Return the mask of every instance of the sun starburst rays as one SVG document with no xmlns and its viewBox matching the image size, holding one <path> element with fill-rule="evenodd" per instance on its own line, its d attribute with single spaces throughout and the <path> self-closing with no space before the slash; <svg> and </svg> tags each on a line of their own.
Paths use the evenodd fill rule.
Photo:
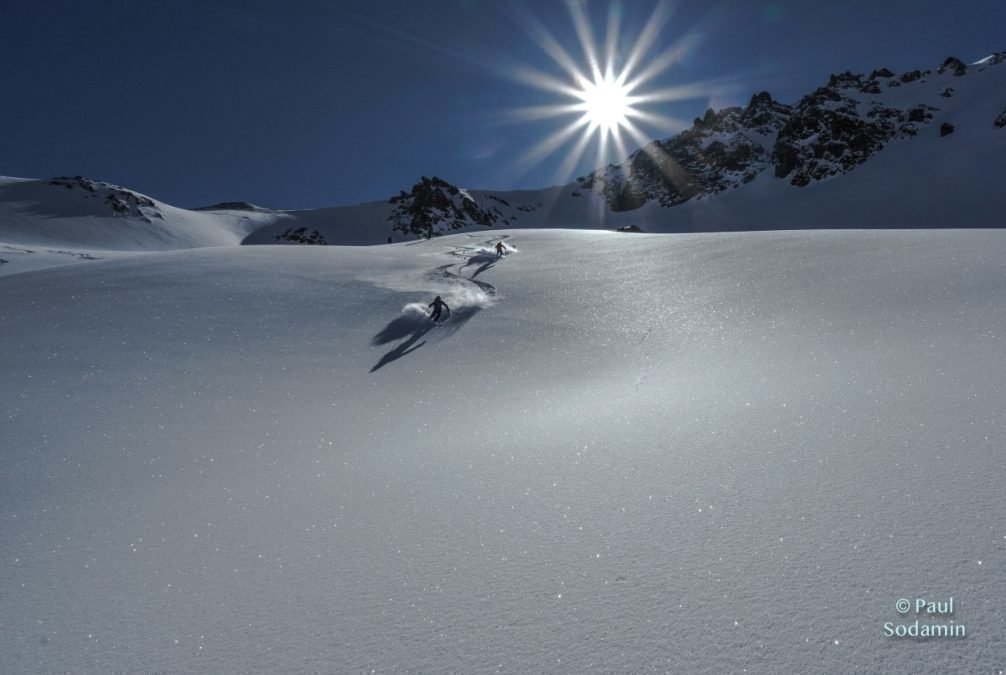
<svg viewBox="0 0 1006 675">
<path fill-rule="evenodd" d="M 602 27 L 603 38 L 598 41 L 586 10 L 586 3 L 569 2 L 567 6 L 581 56 L 577 59 L 573 55 L 577 50 L 568 48 L 535 17 L 526 11 L 517 12 L 515 18 L 559 70 L 557 74 L 525 66 L 509 69 L 508 75 L 535 89 L 559 98 L 554 102 L 510 111 L 512 120 L 531 121 L 569 119 L 562 128 L 551 133 L 527 150 L 514 168 L 527 172 L 564 147 L 569 147 L 556 170 L 556 180 L 567 180 L 580 165 L 594 142 L 596 149 L 596 166 L 607 164 L 615 152 L 619 161 L 626 160 L 630 142 L 642 147 L 651 142 L 646 132 L 665 133 L 685 125 L 673 116 L 644 108 L 658 104 L 711 96 L 713 88 L 703 83 L 685 84 L 649 89 L 665 72 L 679 62 L 697 42 L 688 36 L 675 41 L 657 54 L 650 56 L 674 12 L 668 2 L 658 3 L 644 25 L 634 32 L 624 25 L 621 3 L 613 2 L 608 7 L 607 21 Z"/>
</svg>

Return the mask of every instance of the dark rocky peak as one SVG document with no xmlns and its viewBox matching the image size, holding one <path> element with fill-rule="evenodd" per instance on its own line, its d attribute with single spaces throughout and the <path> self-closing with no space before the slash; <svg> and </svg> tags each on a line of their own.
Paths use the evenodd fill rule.
<svg viewBox="0 0 1006 675">
<path fill-rule="evenodd" d="M 915 77 L 896 79 L 894 73 L 885 67 L 873 71 L 867 76 L 846 71 L 839 74 L 830 75 L 828 84 L 814 93 L 820 98 L 829 97 L 833 100 L 837 100 L 843 90 L 855 90 L 863 93 L 876 95 L 882 93 L 882 86 L 895 87 L 917 78 Z M 921 72 L 915 71 L 921 77 Z"/>
<path fill-rule="evenodd" d="M 440 189 L 445 190 L 448 194 L 455 195 L 460 193 L 459 188 L 445 180 L 436 176 L 429 178 L 422 176 L 420 182 L 413 186 L 413 193 L 420 191 L 428 191 Z"/>
<path fill-rule="evenodd" d="M 875 80 L 879 78 L 890 78 L 895 77 L 895 74 L 887 68 L 882 68 L 874 70 L 870 75 L 869 78 L 871 80 Z"/>
<path fill-rule="evenodd" d="M 703 117 L 696 117 L 693 124 L 694 127 L 703 128 L 712 128 L 716 123 L 718 119 L 717 113 L 711 108 L 708 108 Z"/>
<path fill-rule="evenodd" d="M 740 122 L 746 127 L 764 133 L 781 128 L 792 113 L 791 107 L 774 100 L 768 92 L 763 92 L 753 95 L 748 105 L 743 111 Z"/>
<path fill-rule="evenodd" d="M 716 111 L 711 108 L 708 109 L 702 118 L 695 118 L 693 127 L 685 133 L 691 132 L 695 134 L 702 134 L 712 131 L 731 131 L 735 130 L 738 118 L 741 112 L 740 107 L 730 107 Z"/>
<path fill-rule="evenodd" d="M 705 137 L 712 133 L 734 133 L 746 130 L 753 130 L 762 133 L 768 133 L 782 127 L 792 108 L 774 100 L 768 92 L 761 92 L 754 95 L 746 107 L 742 108 L 736 106 L 724 108 L 718 111 L 709 108 L 702 118 L 695 118 L 693 127 L 682 132 L 681 136 L 686 140 L 697 140 Z"/>
<path fill-rule="evenodd" d="M 507 220 L 499 205 L 505 205 L 504 200 L 488 198 L 489 204 L 481 205 L 466 191 L 438 177 L 428 178 L 424 176 L 407 192 L 403 191 L 388 202 L 395 206 L 389 218 L 393 229 L 404 234 L 428 238 L 472 225 L 492 226 Z"/>
<path fill-rule="evenodd" d="M 399 195 L 391 198 L 388 202 L 394 204 L 409 201 L 413 204 L 422 207 L 429 205 L 445 207 L 451 201 L 451 197 L 460 194 L 460 189 L 447 181 L 436 176 L 430 178 L 422 176 L 419 183 L 414 184 L 410 192 L 401 191 Z"/>
<path fill-rule="evenodd" d="M 828 88 L 834 89 L 849 88 L 859 88 L 863 82 L 863 76 L 859 74 L 855 74 L 850 71 L 844 71 L 843 73 L 837 74 L 832 74 L 829 78 Z"/>
<path fill-rule="evenodd" d="M 843 98 L 836 89 L 830 86 L 820 87 L 810 94 L 804 97 L 797 105 L 798 108 L 813 105 L 819 105 L 827 101 L 832 101 L 837 102 L 843 100 Z"/>
<path fill-rule="evenodd" d="M 915 70 L 913 71 L 909 71 L 901 75 L 899 79 L 901 83 L 906 84 L 920 79 L 928 75 L 930 71 L 925 71 Z"/>
<path fill-rule="evenodd" d="M 955 57 L 949 56 L 937 70 L 938 74 L 942 74 L 949 71 L 955 76 L 962 76 L 966 74 L 967 70 L 967 65 Z"/>
</svg>

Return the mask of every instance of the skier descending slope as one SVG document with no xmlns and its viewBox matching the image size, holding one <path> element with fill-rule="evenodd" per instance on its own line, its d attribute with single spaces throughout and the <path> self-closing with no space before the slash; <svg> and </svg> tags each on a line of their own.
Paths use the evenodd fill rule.
<svg viewBox="0 0 1006 675">
<path fill-rule="evenodd" d="M 496 244 L 495 249 L 497 253 L 498 256 L 503 256 L 505 253 L 505 247 L 502 241 L 501 241 Z"/>
<path fill-rule="evenodd" d="M 443 301 L 439 295 L 427 306 L 433 308 L 430 318 L 438 325 L 440 325 L 439 320 L 443 309 L 447 309 L 448 313 L 451 311 L 448 305 Z"/>
</svg>

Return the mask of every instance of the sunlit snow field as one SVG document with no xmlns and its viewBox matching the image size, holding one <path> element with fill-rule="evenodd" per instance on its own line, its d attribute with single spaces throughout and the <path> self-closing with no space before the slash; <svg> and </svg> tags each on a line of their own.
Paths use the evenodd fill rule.
<svg viewBox="0 0 1006 675">
<path fill-rule="evenodd" d="M 1006 399 L 1006 231 L 821 231 L 704 235 L 641 235 L 564 231 L 504 231 L 377 247 L 233 247 L 121 256 L 0 276 L 0 652 L 4 672 L 411 670 L 426 671 L 923 672 L 994 672 L 1006 665 L 1006 457 L 1003 446 Z M 899 639 L 885 636 L 882 625 L 930 618 L 897 614 L 898 598 L 952 598 L 964 638 Z M 406 308 L 440 294 L 454 311 L 440 328 Z M 488 251 L 500 236 L 516 250 L 499 259 Z"/>
</svg>

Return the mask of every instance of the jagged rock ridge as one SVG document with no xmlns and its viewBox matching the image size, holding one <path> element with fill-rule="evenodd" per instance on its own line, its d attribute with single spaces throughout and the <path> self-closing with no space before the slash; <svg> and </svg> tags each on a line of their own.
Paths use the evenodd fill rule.
<svg viewBox="0 0 1006 675">
<path fill-rule="evenodd" d="M 799 188 L 851 171 L 881 151 L 890 141 L 914 138 L 930 124 L 938 110 L 931 89 L 920 88 L 934 72 L 915 70 L 898 75 L 883 67 L 866 76 L 847 72 L 830 76 L 829 81 L 791 106 L 775 101 L 766 91 L 754 96 L 745 108 L 734 107 L 716 111 L 711 109 L 690 128 L 669 139 L 652 142 L 619 164 L 613 164 L 577 179 L 573 197 L 590 190 L 603 195 L 612 211 L 628 211 L 654 200 L 666 208 L 693 199 L 701 199 L 748 183 L 771 166 L 773 176 Z M 998 52 L 969 66 L 956 57 L 948 57 L 936 71 L 936 77 L 963 77 L 1006 61 L 1006 52 Z M 952 99 L 957 90 L 944 79 L 936 95 Z M 1006 127 L 1006 110 L 994 122 L 997 127 Z M 915 101 L 907 104 L 909 90 L 919 94 Z M 949 134 L 946 124 L 932 133 Z M 905 88 L 896 97 L 890 93 Z"/>
<path fill-rule="evenodd" d="M 772 138 L 791 115 L 790 108 L 776 101 L 765 91 L 754 96 L 746 108 L 732 107 L 717 112 L 709 109 L 703 118 L 697 118 L 693 127 L 668 140 L 653 142 L 631 155 L 625 163 L 608 167 L 578 180 L 579 189 L 600 191 L 605 194 L 613 212 L 636 209 L 648 200 L 656 200 L 663 206 L 673 206 L 698 196 L 713 194 L 751 181 L 768 165 Z"/>
<path fill-rule="evenodd" d="M 888 70 L 874 71 L 869 78 L 847 72 L 831 76 L 828 84 L 805 97 L 794 108 L 791 116 L 779 131 L 772 153 L 776 178 L 788 178 L 792 185 L 801 187 L 822 179 L 849 171 L 869 159 L 894 137 L 910 137 L 918 134 L 919 126 L 931 122 L 935 108 L 922 104 L 903 109 L 885 105 L 874 98 L 894 77 Z M 916 80 L 912 72 L 908 81 Z"/>
</svg>

